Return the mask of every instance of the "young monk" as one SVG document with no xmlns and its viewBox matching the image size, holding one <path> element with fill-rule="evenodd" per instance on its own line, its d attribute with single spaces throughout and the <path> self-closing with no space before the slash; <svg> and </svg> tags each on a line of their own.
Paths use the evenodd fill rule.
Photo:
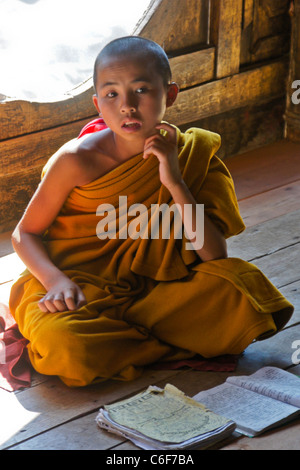
<svg viewBox="0 0 300 470">
<path fill-rule="evenodd" d="M 227 258 L 226 238 L 244 231 L 244 225 L 239 213 L 232 180 L 225 166 L 215 155 L 220 145 L 220 136 L 197 128 L 183 133 L 163 120 L 166 109 L 174 104 L 179 88 L 172 80 L 168 58 L 158 44 L 139 37 L 124 37 L 110 43 L 98 54 L 94 71 L 94 103 L 107 127 L 103 130 L 85 135 L 66 144 L 50 159 L 43 171 L 42 180 L 13 234 L 12 241 L 15 250 L 28 268 L 15 283 L 11 291 L 10 308 L 22 333 L 29 341 L 28 348 L 30 360 L 37 371 L 44 374 L 57 375 L 69 386 L 82 386 L 109 378 L 128 380 L 138 376 L 144 366 L 153 362 L 189 358 L 197 354 L 207 357 L 241 353 L 253 340 L 266 338 L 282 328 L 292 315 L 293 307 L 255 266 L 237 258 Z M 183 230 L 181 239 L 175 236 L 175 215 L 171 215 L 170 237 L 151 237 L 150 228 L 159 220 L 150 208 L 177 205 Z M 203 203 L 205 210 L 201 228 L 197 222 L 198 208 Z M 146 207 L 143 220 L 133 209 Z M 125 212 L 120 200 L 120 195 L 131 210 Z M 200 231 L 204 231 L 204 243 L 199 243 Z"/>
</svg>

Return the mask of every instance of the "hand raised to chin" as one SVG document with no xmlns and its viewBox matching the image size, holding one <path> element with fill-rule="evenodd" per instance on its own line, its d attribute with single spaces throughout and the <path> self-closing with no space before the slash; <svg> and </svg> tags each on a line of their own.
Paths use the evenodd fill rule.
<svg viewBox="0 0 300 470">
<path fill-rule="evenodd" d="M 179 167 L 177 141 L 177 129 L 166 123 L 162 123 L 156 126 L 157 134 L 154 135 L 146 139 L 144 149 L 144 154 L 143 156 L 145 159 L 152 155 L 156 156 L 159 161 L 160 182 L 170 190 L 173 187 L 182 182 L 182 176 Z M 166 135 L 162 135 L 160 132 L 161 129 L 167 131 Z"/>
</svg>

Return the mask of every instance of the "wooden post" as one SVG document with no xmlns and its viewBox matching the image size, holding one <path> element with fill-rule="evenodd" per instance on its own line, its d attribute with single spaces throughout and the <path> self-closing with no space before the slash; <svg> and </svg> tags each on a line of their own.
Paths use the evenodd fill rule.
<svg viewBox="0 0 300 470">
<path fill-rule="evenodd" d="M 290 14 L 292 23 L 290 58 L 289 75 L 287 87 L 287 97 L 285 117 L 285 138 L 291 141 L 300 142 L 300 0 L 291 0 Z"/>
<path fill-rule="evenodd" d="M 216 78 L 218 79 L 235 74 L 239 72 L 240 64 L 241 30 L 242 26 L 243 6 L 243 0 L 212 0 L 211 5 L 211 11 L 210 26 L 211 34 L 210 41 L 216 48 Z"/>
</svg>

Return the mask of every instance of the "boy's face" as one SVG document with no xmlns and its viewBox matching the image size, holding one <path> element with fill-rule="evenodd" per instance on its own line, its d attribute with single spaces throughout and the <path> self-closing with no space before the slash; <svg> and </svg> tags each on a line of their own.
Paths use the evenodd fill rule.
<svg viewBox="0 0 300 470">
<path fill-rule="evenodd" d="M 94 97 L 94 103 L 97 109 L 101 114 L 106 124 L 118 137 L 127 141 L 139 141 L 144 142 L 146 138 L 156 133 L 155 126 L 161 122 L 166 110 L 176 99 L 178 88 L 174 83 L 165 88 L 161 75 L 157 72 L 153 63 L 146 55 L 132 56 L 128 55 L 124 57 L 113 57 L 107 58 L 98 70 L 97 81 L 97 93 Z"/>
</svg>

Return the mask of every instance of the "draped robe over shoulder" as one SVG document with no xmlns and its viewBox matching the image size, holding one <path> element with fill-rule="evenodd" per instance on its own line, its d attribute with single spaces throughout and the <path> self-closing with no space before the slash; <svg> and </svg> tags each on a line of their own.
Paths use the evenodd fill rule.
<svg viewBox="0 0 300 470">
<path fill-rule="evenodd" d="M 138 376 L 145 365 L 155 362 L 186 358 L 199 354 L 205 357 L 240 353 L 255 339 L 262 339 L 276 333 L 289 319 L 294 308 L 257 267 L 238 258 L 221 259 L 202 263 L 195 251 L 187 249 L 187 240 L 184 233 L 181 239 L 174 237 L 174 216 L 171 211 L 170 238 L 128 237 L 129 226 L 137 219 L 127 211 L 135 204 L 142 204 L 146 209 L 147 221 L 146 225 L 149 235 L 153 214 L 150 207 L 166 204 L 171 208 L 174 202 L 168 191 L 160 182 L 157 157 L 152 156 L 145 160 L 142 155 L 136 155 L 101 177 L 90 183 L 72 190 L 56 219 L 44 236 L 44 243 L 53 262 L 76 283 L 82 288 L 88 303 L 74 312 L 43 313 L 36 304 L 46 293 L 43 286 L 26 270 L 13 285 L 10 298 L 10 308 L 24 337 L 29 340 L 28 349 L 31 363 L 38 372 L 58 376 L 69 386 L 80 386 L 106 379 L 130 380 Z M 179 163 L 183 178 L 197 202 L 204 205 L 205 212 L 227 238 L 243 231 L 245 227 L 240 216 L 232 179 L 224 163 L 215 155 L 220 145 L 220 138 L 217 134 L 195 128 L 182 133 L 177 129 Z M 99 222 L 104 218 L 96 210 L 100 208 L 113 208 L 112 214 L 116 216 L 115 236 L 101 239 Z M 120 196 L 127 201 L 127 207 L 119 206 Z"/>
</svg>

